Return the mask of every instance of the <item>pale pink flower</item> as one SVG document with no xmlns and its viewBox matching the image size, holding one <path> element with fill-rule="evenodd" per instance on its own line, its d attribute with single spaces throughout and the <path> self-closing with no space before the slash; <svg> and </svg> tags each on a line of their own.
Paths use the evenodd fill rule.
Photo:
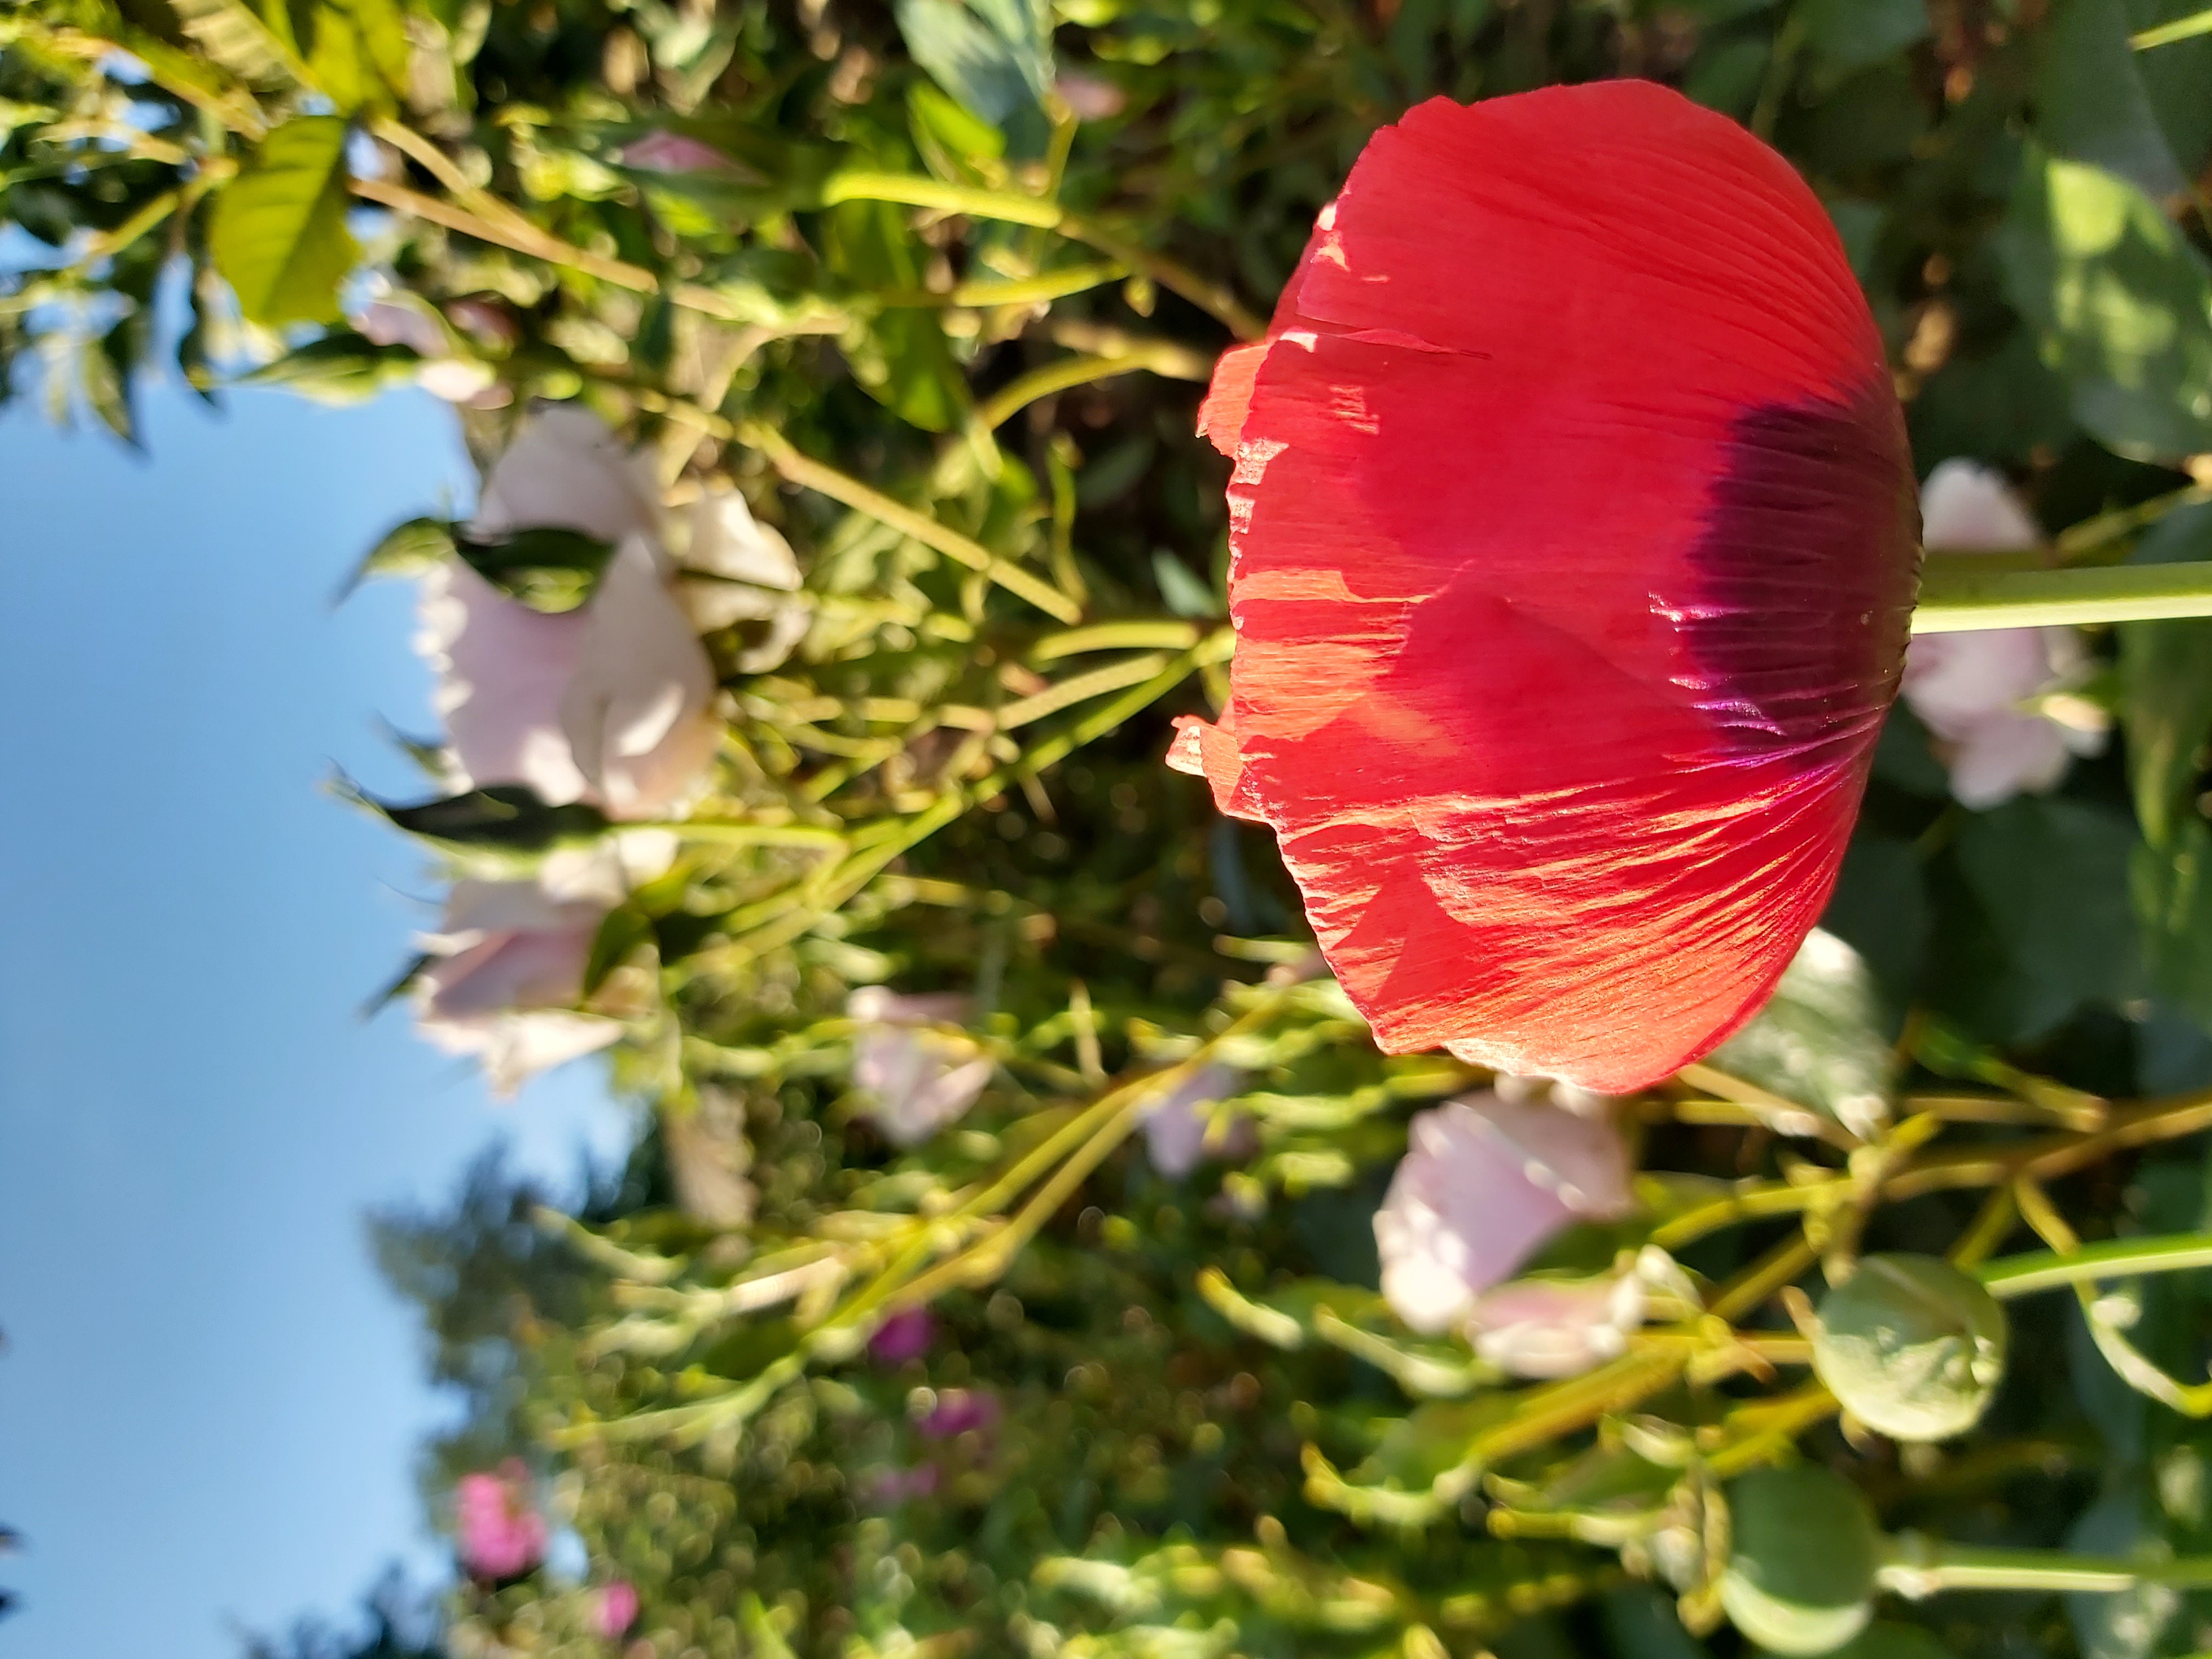
<svg viewBox="0 0 2212 1659">
<path fill-rule="evenodd" d="M 444 1053 L 476 1056 L 495 1097 L 507 1097 L 534 1074 L 608 1045 L 622 1034 L 619 1022 L 577 1010 L 592 943 L 604 918 L 636 882 L 652 878 L 673 861 L 673 837 L 641 830 L 611 839 L 592 848 L 547 855 L 535 880 L 459 880 L 451 889 L 441 930 L 416 941 L 431 958 L 416 978 L 417 1030 Z"/>
<path fill-rule="evenodd" d="M 1550 1105 L 1509 1101 L 1486 1090 L 1416 1115 L 1409 1127 L 1408 1147 L 1374 1221 L 1385 1300 L 1407 1325 L 1425 1334 L 1440 1334 L 1463 1322 L 1481 1294 L 1508 1278 L 1558 1230 L 1575 1219 L 1617 1219 L 1632 1209 L 1628 1163 L 1624 1147 L 1608 1120 L 1577 1115 Z"/>
<path fill-rule="evenodd" d="M 2057 704 L 2069 719 L 2051 719 L 2045 699 L 2087 678 L 2088 663 L 2079 630 L 2062 626 L 1915 635 L 1909 644 L 1902 687 L 1904 699 L 1936 740 L 1948 769 L 1952 793 L 1962 804 L 1978 810 L 1996 805 L 2023 792 L 2045 792 L 2057 785 L 2075 756 L 2100 752 L 2107 737 L 2100 712 L 2078 698 Z M 1938 552 L 2034 551 L 2042 546 L 2041 531 L 2001 474 L 1971 462 L 1953 459 L 1935 468 L 1922 491 L 1923 543 Z"/>
<path fill-rule="evenodd" d="M 666 173 L 710 172 L 730 173 L 738 170 L 735 162 L 726 154 L 696 138 L 665 130 L 657 130 L 628 143 L 618 154 L 621 164 L 637 169 Z"/>
<path fill-rule="evenodd" d="M 736 653 L 735 665 L 742 673 L 763 673 L 781 664 L 807 631 L 813 611 L 800 594 L 802 575 L 788 543 L 776 529 L 757 521 L 741 494 L 728 489 L 707 492 L 682 517 L 678 595 L 694 629 L 704 635 L 745 623 L 765 624 L 750 634 L 747 644 Z"/>
<path fill-rule="evenodd" d="M 848 1000 L 846 1013 L 859 1024 L 853 1036 L 853 1083 L 867 1098 L 869 1115 L 885 1138 L 899 1147 L 914 1147 L 963 1115 L 986 1086 L 995 1067 L 971 1037 L 956 1029 L 970 1016 L 969 1000 L 956 994 L 901 996 L 879 985 L 856 989 Z"/>
<path fill-rule="evenodd" d="M 494 299 L 475 296 L 465 296 L 447 302 L 444 309 L 448 321 L 487 344 L 512 347 L 520 339 L 520 329 L 506 307 Z"/>
<path fill-rule="evenodd" d="M 1105 119 L 1121 112 L 1127 104 L 1127 95 L 1120 87 L 1099 76 L 1080 71 L 1069 70 L 1060 75 L 1055 82 L 1055 90 L 1061 100 L 1074 115 L 1084 120 Z"/>
<path fill-rule="evenodd" d="M 1646 1303 L 1644 1283 L 1634 1273 L 1585 1280 L 1527 1279 L 1500 1286 L 1478 1297 L 1466 1317 L 1466 1328 L 1478 1355 L 1511 1375 L 1532 1378 L 1559 1378 L 1577 1376 L 1626 1352 L 1628 1334 L 1643 1323 Z"/>
<path fill-rule="evenodd" d="M 531 1504 L 526 1474 L 520 1464 L 511 1461 L 497 1473 L 477 1472 L 461 1476 L 455 1491 L 456 1534 L 461 1563 L 473 1577 L 494 1582 L 516 1577 L 535 1567 L 543 1558 L 548 1538 L 547 1522 Z"/>
<path fill-rule="evenodd" d="M 1235 1094 L 1242 1085 L 1243 1073 L 1226 1065 L 1211 1063 L 1195 1069 L 1184 1080 L 1146 1109 L 1142 1123 L 1149 1160 L 1157 1171 L 1175 1180 L 1188 1175 L 1209 1152 L 1224 1158 L 1249 1152 L 1253 1139 L 1249 1120 L 1240 1115 L 1215 1136 L 1215 1144 L 1209 1146 L 1208 1138 L 1212 1115 L 1206 1109 Z"/>
<path fill-rule="evenodd" d="M 617 544 L 632 534 L 657 537 L 661 521 L 660 492 L 647 459 L 625 453 L 615 434 L 590 410 L 574 404 L 559 404 L 539 410 L 526 422 L 488 475 L 471 527 L 477 535 L 489 538 L 537 526 L 573 528 L 603 541 Z"/>
<path fill-rule="evenodd" d="M 617 1580 L 605 1586 L 596 1595 L 592 1619 L 593 1632 L 605 1639 L 617 1639 L 635 1622 L 640 1608 L 640 1599 L 635 1586 L 627 1580 Z"/>
<path fill-rule="evenodd" d="M 417 648 L 439 676 L 434 703 L 446 722 L 458 786 L 526 785 L 550 805 L 585 800 L 617 818 L 654 818 L 680 809 L 702 786 L 720 738 L 714 670 L 672 587 L 673 567 L 659 540 L 661 521 L 653 481 L 588 411 L 560 406 L 532 419 L 489 473 L 472 530 L 485 538 L 535 526 L 567 526 L 617 544 L 592 598 L 575 611 L 547 615 L 507 597 L 456 559 L 424 579 Z"/>
<path fill-rule="evenodd" d="M 426 303 L 381 296 L 371 301 L 350 319 L 356 331 L 379 347 L 404 346 L 427 360 L 444 356 L 452 349 L 447 331 Z"/>
</svg>

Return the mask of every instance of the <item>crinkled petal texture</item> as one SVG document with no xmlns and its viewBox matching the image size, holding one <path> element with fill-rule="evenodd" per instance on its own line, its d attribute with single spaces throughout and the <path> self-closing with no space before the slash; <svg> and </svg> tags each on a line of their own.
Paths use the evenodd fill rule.
<svg viewBox="0 0 2212 1659">
<path fill-rule="evenodd" d="M 1726 1037 L 1768 994 L 1826 902 L 1899 670 L 1916 584 L 1918 530 L 1906 441 L 1875 329 L 1820 203 L 1779 157 L 1735 125 L 1650 83 L 1617 81 L 1461 105 L 1432 100 L 1376 135 L 1319 225 L 1265 343 L 1224 357 L 1202 418 L 1233 457 L 1230 595 L 1238 639 L 1231 705 L 1218 726 L 1189 726 L 1170 758 L 1208 776 L 1224 810 L 1273 825 L 1331 966 L 1390 1051 L 1447 1045 L 1471 1060 L 1617 1093 L 1650 1083 Z"/>
</svg>

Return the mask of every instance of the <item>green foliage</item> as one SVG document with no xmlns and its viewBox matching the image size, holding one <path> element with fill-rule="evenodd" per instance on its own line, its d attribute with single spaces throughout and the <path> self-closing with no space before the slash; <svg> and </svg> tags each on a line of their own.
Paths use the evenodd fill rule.
<svg viewBox="0 0 2212 1659">
<path fill-rule="evenodd" d="M 1926 1462 L 1836 1429 L 1783 1301 L 1860 1255 L 2004 1247 L 2019 1204 L 2098 1241 L 2202 1228 L 2204 1180 L 2189 1102 L 2112 1103 L 2212 1083 L 2212 834 L 2201 804 L 2212 700 L 2203 623 L 2139 623 L 2094 637 L 2075 713 L 2112 713 L 2124 744 L 2042 793 L 1973 812 L 1950 799 L 1949 753 L 1905 711 L 1893 718 L 1817 953 L 1708 1065 L 1620 1109 L 1641 1143 L 1637 1215 L 1563 1233 L 1533 1267 L 1569 1279 L 1635 1266 L 1649 1318 L 1619 1358 L 1562 1384 L 1506 1377 L 1460 1336 L 1412 1334 L 1380 1297 L 1371 1221 L 1415 1112 L 1486 1079 L 1444 1057 L 1384 1058 L 1325 977 L 1273 844 L 1159 764 L 1175 716 L 1220 702 L 1226 464 L 1193 434 L 1199 388 L 1220 349 L 1257 327 L 1367 135 L 1413 102 L 1631 73 L 1662 79 L 1768 134 L 1826 201 L 1893 355 L 1922 471 L 1954 454 L 2003 464 L 2071 561 L 2203 557 L 2212 338 L 2201 173 L 2212 145 L 2212 36 L 2135 52 L 2127 39 L 2191 10 L 2158 0 L 1977 5 L 1898 0 L 1480 1 L 907 0 L 902 4 L 39 0 L 0 20 L 0 214 L 43 251 L 0 293 L 0 361 L 39 358 L 50 396 L 128 438 L 165 270 L 191 299 L 177 362 L 204 392 L 232 380 L 349 399 L 422 373 L 424 356 L 337 325 L 350 268 L 373 262 L 450 349 L 494 377 L 460 418 L 479 456 L 498 453 L 532 398 L 580 399 L 646 450 L 680 503 L 731 487 L 796 555 L 797 591 L 687 569 L 728 715 L 719 768 L 668 872 L 605 914 L 585 967 L 585 1006 L 629 1022 L 613 1075 L 645 1125 L 629 1165 L 560 1218 L 488 1167 L 449 1213 L 386 1218 L 377 1240 L 463 1410 L 424 1472 L 434 1514 L 458 1474 L 522 1456 L 590 1555 L 590 1581 L 463 1584 L 447 1611 L 453 1653 L 600 1655 L 596 1587 L 628 1580 L 644 1602 L 631 1642 L 671 1656 L 1388 1654 L 1696 1659 L 1743 1569 L 1789 1528 L 1728 1497 L 1792 1455 L 1867 1498 L 1881 1524 L 2026 1550 L 2088 1541 L 2195 1553 L 2212 1545 L 2189 1382 L 2203 1374 L 2206 1305 L 2185 1275 L 2009 1305 L 2015 1356 L 2075 1354 L 2073 1390 L 2018 1363 L 1971 1439 Z M 2202 1646 L 2200 1594 L 2127 1601 L 1888 1603 L 1853 1653 L 2179 1655 Z M 991 1073 L 966 1115 L 917 1146 L 894 1142 L 853 1081 L 855 987 L 969 995 L 960 1042 Z M 377 810 L 457 872 L 517 876 L 607 836 L 604 817 L 504 787 Z M 588 604 L 605 546 L 555 532 L 480 544 L 441 520 L 395 529 L 362 574 L 415 574 L 452 556 L 541 610 Z M 1182 1081 L 1212 1090 L 1198 1165 L 1165 1176 L 1141 1145 L 1146 1111 Z M 887 1315 L 927 1305 L 935 1339 L 903 1358 L 870 1354 Z M 1859 1562 L 1830 1610 L 1861 1615 Z"/>
<path fill-rule="evenodd" d="M 216 268 L 233 289 L 247 320 L 270 326 L 295 322 L 332 323 L 338 319 L 337 284 L 356 262 L 359 251 L 345 225 L 345 123 L 335 117 L 301 116 L 274 130 L 219 198 L 210 230 L 210 252 Z"/>
</svg>

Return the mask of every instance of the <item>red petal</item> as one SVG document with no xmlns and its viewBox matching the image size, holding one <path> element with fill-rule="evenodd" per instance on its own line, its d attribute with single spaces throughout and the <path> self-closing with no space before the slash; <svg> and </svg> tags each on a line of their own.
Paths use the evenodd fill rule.
<svg viewBox="0 0 2212 1659">
<path fill-rule="evenodd" d="M 1729 1034 L 1765 997 L 1826 902 L 1899 668 L 1915 584 L 1917 530 L 1909 455 L 1876 332 L 1823 210 L 1784 161 L 1737 126 L 1655 85 L 1613 82 L 1460 106 L 1433 100 L 1370 142 L 1279 307 L 1270 343 L 1224 359 L 1207 410 L 1210 436 L 1236 429 L 1231 601 L 1239 635 L 1228 738 L 1200 739 L 1200 762 L 1228 809 L 1273 823 L 1331 965 L 1392 1051 L 1447 1044 L 1484 1062 L 1619 1091 L 1662 1078 Z"/>
<path fill-rule="evenodd" d="M 1255 378 L 1268 349 L 1267 343 L 1231 348 L 1218 361 L 1206 398 L 1202 402 L 1199 415 L 1199 430 L 1224 455 L 1234 455 L 1251 397 Z"/>
</svg>

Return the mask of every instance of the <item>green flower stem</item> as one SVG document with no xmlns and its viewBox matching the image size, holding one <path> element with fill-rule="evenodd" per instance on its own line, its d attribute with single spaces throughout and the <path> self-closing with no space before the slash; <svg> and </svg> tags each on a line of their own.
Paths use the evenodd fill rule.
<svg viewBox="0 0 2212 1659">
<path fill-rule="evenodd" d="M 2047 1550 L 1969 1546 L 1932 1540 L 1908 1532 L 1891 1540 L 1888 1558 L 1878 1571 L 1881 1588 L 1914 1599 L 1956 1589 L 2048 1591 L 2063 1593 L 2117 1593 L 2150 1583 L 2188 1589 L 2212 1587 L 2212 1557 L 2192 1557 L 2160 1562 Z"/>
<path fill-rule="evenodd" d="M 2212 8 L 2208 8 L 2169 22 L 2143 30 L 2130 37 L 2130 44 L 2136 51 L 2147 50 L 2178 42 L 2212 32 Z"/>
<path fill-rule="evenodd" d="M 821 195 L 826 205 L 852 200 L 886 201 L 1036 227 L 1083 243 L 1207 311 L 1245 340 L 1258 340 L 1266 333 L 1266 323 L 1245 308 L 1224 286 L 1207 280 L 1173 260 L 1150 252 L 1099 223 L 1047 198 L 964 186 L 921 176 L 858 170 L 834 173 L 825 183 Z"/>
<path fill-rule="evenodd" d="M 740 441 L 762 452 L 787 480 L 826 495 L 931 547 L 964 567 L 979 573 L 1062 623 L 1073 624 L 1081 620 L 1080 606 L 1039 578 L 994 556 L 988 550 L 928 515 L 882 494 L 859 480 L 803 454 L 778 432 L 756 422 L 748 422 L 737 432 Z"/>
<path fill-rule="evenodd" d="M 1125 356 L 1078 356 L 1044 365 L 1018 377 L 975 409 L 974 422 L 985 431 L 994 430 L 1032 403 L 1059 392 L 1131 373 L 1149 372 L 1171 378 L 1186 378 L 1188 353 L 1182 348 L 1170 346 L 1159 350 L 1139 350 Z"/>
<path fill-rule="evenodd" d="M 2067 1252 L 2045 1251 L 2002 1258 L 1982 1267 L 1979 1277 L 1993 1295 L 2004 1299 L 2100 1279 L 2212 1267 L 2212 1233 L 2196 1233 L 2154 1238 L 2125 1238 L 2103 1242 Z"/>
<path fill-rule="evenodd" d="M 1948 562 L 1928 572 L 1911 625 L 1916 634 L 2212 616 L 2212 561 L 2144 565 L 1978 572 Z"/>
</svg>

